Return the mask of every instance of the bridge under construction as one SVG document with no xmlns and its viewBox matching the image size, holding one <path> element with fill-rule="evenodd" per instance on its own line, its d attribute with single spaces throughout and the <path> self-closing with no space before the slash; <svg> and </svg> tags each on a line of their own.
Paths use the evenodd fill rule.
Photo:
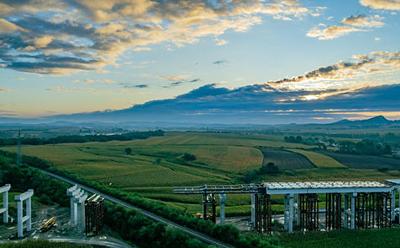
<svg viewBox="0 0 400 248">
<path fill-rule="evenodd" d="M 335 230 L 344 228 L 351 229 L 358 229 L 390 227 L 396 220 L 395 208 L 396 204 L 396 192 L 400 192 L 400 178 L 382 181 L 321 181 L 299 182 L 268 182 L 257 184 L 229 185 L 207 185 L 192 187 L 175 187 L 173 192 L 179 194 L 195 194 L 202 195 L 203 217 L 216 223 L 218 201 L 220 209 L 220 223 L 224 223 L 226 198 L 228 194 L 249 194 L 251 198 L 251 214 L 250 223 L 254 230 L 261 233 L 272 233 L 272 219 L 273 215 L 272 206 L 272 195 L 276 201 L 281 195 L 284 203 L 284 230 L 290 233 L 296 230 L 300 231 Z"/>
</svg>

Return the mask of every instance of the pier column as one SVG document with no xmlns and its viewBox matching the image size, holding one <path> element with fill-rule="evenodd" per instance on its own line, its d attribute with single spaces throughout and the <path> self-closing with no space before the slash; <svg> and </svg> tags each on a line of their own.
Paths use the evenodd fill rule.
<svg viewBox="0 0 400 248">
<path fill-rule="evenodd" d="M 397 188 L 399 195 L 399 200 L 398 198 L 399 204 L 399 210 L 400 208 L 400 187 L 398 188 Z M 400 212 L 398 217 L 399 225 L 400 223 Z"/>
<path fill-rule="evenodd" d="M 33 195 L 34 191 L 31 189 L 23 193 L 15 196 L 15 200 L 17 204 L 17 226 L 18 238 L 23 238 L 23 227 L 26 221 L 27 231 L 31 231 L 31 220 L 32 216 L 31 211 L 31 198 Z M 26 206 L 26 214 L 24 217 L 23 206 L 25 200 Z"/>
<path fill-rule="evenodd" d="M 73 223 L 74 223 L 74 218 L 75 220 L 74 213 L 75 215 L 74 205 L 74 201 L 73 197 L 70 197 L 70 222 Z"/>
<path fill-rule="evenodd" d="M 17 229 L 18 237 L 21 238 L 23 237 L 23 202 L 21 201 L 17 201 Z"/>
<path fill-rule="evenodd" d="M 357 193 L 352 193 L 351 198 L 351 224 L 350 228 L 353 229 L 355 229 L 355 223 L 356 207 L 356 201 Z"/>
<path fill-rule="evenodd" d="M 251 218 L 250 222 L 253 228 L 255 228 L 256 220 L 256 195 L 257 194 L 253 193 L 251 195 Z"/>
<path fill-rule="evenodd" d="M 284 195 L 284 229 L 285 231 L 289 231 L 289 224 L 288 226 L 289 218 L 289 195 Z"/>
<path fill-rule="evenodd" d="M 8 223 L 9 215 L 9 211 L 8 194 L 11 187 L 11 185 L 9 184 L 3 185 L 5 186 L 0 187 L 0 193 L 2 194 L 3 200 L 3 206 L 0 210 L 0 214 L 3 214 L 3 223 Z"/>
<path fill-rule="evenodd" d="M 71 197 L 70 198 L 70 223 L 73 225 L 77 223 L 77 211 L 78 213 L 77 206 L 75 201 L 75 197 L 80 193 L 80 189 L 77 184 L 67 189 L 67 196 Z"/>
<path fill-rule="evenodd" d="M 300 220 L 301 222 L 300 215 L 300 198 L 298 194 L 296 197 L 296 201 L 294 207 L 295 205 L 295 213 L 296 225 L 300 225 Z"/>
<path fill-rule="evenodd" d="M 225 207 L 226 199 L 226 195 L 225 193 L 221 193 L 220 195 L 219 193 L 220 201 L 220 224 L 224 224 L 225 220 Z"/>
<path fill-rule="evenodd" d="M 343 225 L 345 228 L 348 228 L 348 212 L 349 208 L 348 203 L 349 194 L 344 194 L 344 209 L 343 214 L 344 218 Z"/>
<path fill-rule="evenodd" d="M 391 222 L 394 222 L 395 220 L 395 211 L 396 195 L 394 190 L 392 191 L 391 192 L 391 211 L 390 209 L 391 215 Z"/>
<path fill-rule="evenodd" d="M 26 229 L 28 232 L 31 231 L 32 223 L 31 219 L 32 215 L 31 210 L 31 199 L 30 197 L 26 199 L 26 214 L 27 218 L 26 223 Z"/>
<path fill-rule="evenodd" d="M 287 197 L 289 197 L 288 201 L 288 210 L 289 214 L 288 219 L 288 232 L 291 233 L 293 232 L 293 228 L 294 212 L 294 196 L 295 195 L 291 194 Z"/>
<path fill-rule="evenodd" d="M 77 225 L 78 221 L 78 205 L 76 201 L 75 200 L 74 198 L 73 210 L 74 214 L 73 215 L 73 225 Z"/>
</svg>

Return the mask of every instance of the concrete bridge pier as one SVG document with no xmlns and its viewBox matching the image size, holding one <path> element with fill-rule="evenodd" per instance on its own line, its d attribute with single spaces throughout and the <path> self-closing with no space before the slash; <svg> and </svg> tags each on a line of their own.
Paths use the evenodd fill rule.
<svg viewBox="0 0 400 248">
<path fill-rule="evenodd" d="M 288 222 L 287 226 L 288 228 L 288 232 L 291 233 L 293 232 L 294 220 L 294 194 L 289 194 L 288 196 L 287 194 L 288 202 L 288 219 L 287 217 Z"/>
<path fill-rule="evenodd" d="M 350 229 L 355 229 L 356 225 L 355 217 L 356 215 L 356 203 L 357 193 L 352 193 L 351 198 L 351 214 L 350 219 L 351 217 L 350 224 Z"/>
<path fill-rule="evenodd" d="M 9 216 L 9 212 L 8 195 L 9 191 L 11 187 L 11 185 L 9 184 L 3 185 L 5 186 L 0 187 L 0 194 L 2 194 L 3 200 L 3 205 L 1 209 L 0 207 L 0 214 L 3 214 L 3 223 L 8 223 Z"/>
<path fill-rule="evenodd" d="M 256 221 L 256 195 L 257 194 L 253 193 L 251 195 L 251 218 L 250 223 L 253 229 L 255 229 Z"/>
<path fill-rule="evenodd" d="M 395 211 L 396 197 L 395 190 L 392 190 L 391 193 L 391 203 L 390 201 L 391 205 L 391 211 L 390 209 L 391 213 L 390 211 L 391 222 L 393 223 L 395 220 Z"/>
<path fill-rule="evenodd" d="M 24 223 L 26 222 L 26 229 L 28 232 L 31 231 L 31 216 L 32 218 L 31 211 L 31 196 L 32 198 L 34 192 L 33 189 L 29 189 L 29 190 L 19 195 L 15 196 L 15 200 L 17 203 L 17 222 L 18 238 L 22 238 L 24 237 L 23 232 Z M 26 214 L 24 217 L 23 212 L 23 204 L 25 200 L 26 206 Z"/>
<path fill-rule="evenodd" d="M 220 224 L 224 224 L 225 222 L 225 209 L 226 199 L 226 195 L 225 193 L 221 193 L 220 195 L 219 193 L 220 203 Z"/>
</svg>

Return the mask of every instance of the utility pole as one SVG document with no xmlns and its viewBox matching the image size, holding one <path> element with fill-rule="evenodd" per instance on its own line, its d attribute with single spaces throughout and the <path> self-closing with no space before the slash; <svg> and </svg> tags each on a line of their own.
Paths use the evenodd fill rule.
<svg viewBox="0 0 400 248">
<path fill-rule="evenodd" d="M 17 166 L 20 166 L 22 162 L 21 149 L 21 131 L 19 128 L 18 132 L 17 143 L 17 155 L 16 162 Z"/>
</svg>

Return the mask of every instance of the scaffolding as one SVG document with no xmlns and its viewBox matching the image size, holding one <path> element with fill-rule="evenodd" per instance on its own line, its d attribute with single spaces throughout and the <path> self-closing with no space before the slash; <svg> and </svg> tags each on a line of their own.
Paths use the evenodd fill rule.
<svg viewBox="0 0 400 248">
<path fill-rule="evenodd" d="M 319 198 L 317 194 L 300 194 L 299 197 L 299 203 L 300 223 L 299 223 L 301 230 L 306 231 L 313 231 L 318 230 L 319 226 Z"/>
<path fill-rule="evenodd" d="M 328 230 L 332 230 L 341 229 L 342 225 L 342 206 L 341 208 L 342 202 L 342 194 L 336 193 L 330 193 L 326 194 L 326 202 L 325 200 L 326 208 L 326 224 L 325 229 Z"/>
<path fill-rule="evenodd" d="M 257 230 L 257 232 L 264 233 L 270 233 L 272 230 L 272 213 L 271 202 L 271 198 L 269 195 L 263 194 L 255 194 L 255 230 Z"/>
<path fill-rule="evenodd" d="M 272 225 L 273 214 L 271 208 L 271 195 L 284 195 L 284 229 L 288 232 L 293 232 L 296 224 L 301 231 L 314 231 L 322 229 L 328 231 L 345 228 L 354 229 L 379 228 L 390 227 L 395 218 L 395 191 L 400 191 L 400 179 L 392 179 L 381 182 L 375 181 L 320 181 L 298 182 L 267 182 L 259 184 L 219 185 L 213 185 L 178 187 L 174 188 L 174 193 L 181 194 L 203 194 L 203 218 L 216 222 L 216 208 L 217 202 L 215 198 L 216 194 L 224 195 L 224 201 L 220 201 L 221 205 L 221 217 L 225 202 L 225 194 L 251 194 L 251 215 L 250 222 L 254 230 L 261 233 L 269 233 L 273 230 Z M 320 208 L 321 199 L 325 200 L 325 209 Z"/>
<path fill-rule="evenodd" d="M 207 220 L 211 220 L 214 223 L 216 223 L 216 208 L 217 204 L 216 199 L 214 194 L 204 194 L 203 197 L 203 219 Z"/>
<path fill-rule="evenodd" d="M 85 204 L 85 232 L 87 236 L 94 236 L 99 234 L 102 229 L 104 221 L 104 198 L 99 195 L 95 194 L 86 199 Z"/>
</svg>

